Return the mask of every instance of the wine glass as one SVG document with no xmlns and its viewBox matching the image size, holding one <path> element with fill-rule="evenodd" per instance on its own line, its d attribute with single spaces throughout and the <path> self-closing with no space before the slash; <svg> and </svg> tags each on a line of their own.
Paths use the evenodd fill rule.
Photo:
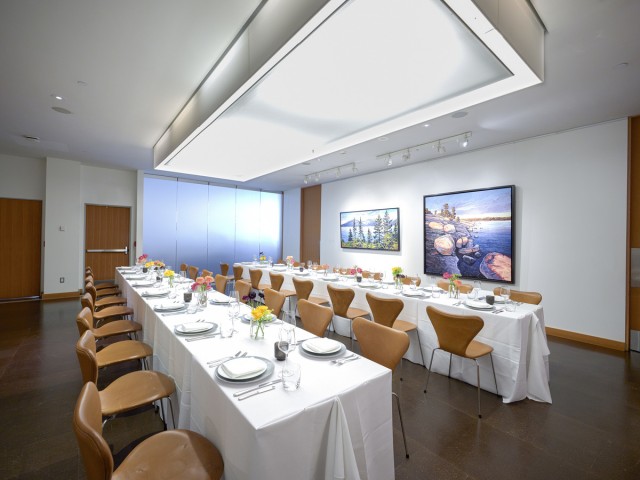
<svg viewBox="0 0 640 480">
<path fill-rule="evenodd" d="M 279 336 L 278 347 L 285 355 L 285 363 L 282 372 L 284 376 L 290 376 L 292 372 L 288 368 L 288 354 L 293 351 L 294 351 L 297 345 L 296 343 L 295 326 L 285 322 L 283 322 L 279 332 Z"/>
<path fill-rule="evenodd" d="M 382 288 L 385 288 L 383 282 L 384 282 L 384 278 L 385 274 L 384 271 L 380 271 L 378 274 L 379 278 L 379 283 L 381 284 Z"/>
<path fill-rule="evenodd" d="M 416 275 L 410 278 L 410 286 L 411 290 L 416 290 L 417 288 L 417 282 L 419 278 L 419 276 L 417 273 Z"/>
<path fill-rule="evenodd" d="M 503 298 L 504 303 L 507 304 L 509 300 L 510 296 L 510 288 L 506 286 L 501 286 L 499 290 L 500 296 L 504 297 Z"/>
</svg>

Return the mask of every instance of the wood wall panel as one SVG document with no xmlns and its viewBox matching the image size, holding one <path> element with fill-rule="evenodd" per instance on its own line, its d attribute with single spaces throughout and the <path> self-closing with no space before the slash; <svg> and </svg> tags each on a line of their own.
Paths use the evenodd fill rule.
<svg viewBox="0 0 640 480">
<path fill-rule="evenodd" d="M 630 248 L 640 248 L 640 117 L 637 116 L 630 119 L 629 124 L 629 224 L 629 244 Z M 630 288 L 628 300 L 628 321 L 629 329 L 640 331 L 640 288 Z"/>
<path fill-rule="evenodd" d="M 301 222 L 300 249 L 301 255 L 300 262 L 306 262 L 310 260 L 320 263 L 321 208 L 322 192 L 321 185 L 311 187 L 303 188 L 301 192 Z"/>
<path fill-rule="evenodd" d="M 0 299 L 6 299 L 39 296 L 41 283 L 42 222 L 42 201 L 0 198 L 0 265 L 2 265 L 3 273 L 0 277 Z"/>
<path fill-rule="evenodd" d="M 122 249 L 126 247 L 132 248 L 129 244 L 130 234 L 130 207 L 103 206 L 97 205 L 86 205 L 85 216 L 85 250 L 104 249 Z M 96 281 L 113 279 L 116 266 L 129 264 L 129 255 L 122 253 L 85 253 L 85 266 L 91 266 Z"/>
</svg>

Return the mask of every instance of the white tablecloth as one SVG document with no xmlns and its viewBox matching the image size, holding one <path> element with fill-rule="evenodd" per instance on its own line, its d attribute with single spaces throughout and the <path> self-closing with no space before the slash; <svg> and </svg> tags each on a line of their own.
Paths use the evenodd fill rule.
<svg viewBox="0 0 640 480">
<path fill-rule="evenodd" d="M 230 339 L 215 338 L 191 342 L 173 332 L 175 325 L 202 318 L 216 322 L 226 316 L 226 307 L 210 305 L 199 314 L 162 316 L 153 310 L 153 305 L 167 300 L 144 298 L 117 272 L 117 281 L 135 312 L 135 319 L 143 324 L 143 337 L 154 349 L 154 369 L 168 373 L 175 379 L 177 390 L 174 406 L 178 427 L 194 430 L 209 438 L 221 451 L 225 464 L 225 479 L 303 479 L 336 478 L 389 479 L 394 478 L 391 389 L 391 371 L 364 358 L 339 367 L 324 361 L 310 359 L 295 351 L 288 357 L 302 365 L 301 388 L 296 392 L 286 392 L 280 385 L 273 391 L 239 402 L 232 394 L 241 388 L 221 383 L 214 378 L 214 371 L 206 362 L 242 350 L 252 355 L 274 360 L 274 344 L 277 339 L 279 327 L 273 324 L 265 328 L 265 340 L 249 339 L 249 325 L 236 321 L 239 332 Z M 298 340 L 312 337 L 309 333 L 298 329 Z M 282 364 L 275 361 L 277 373 Z"/>
<path fill-rule="evenodd" d="M 497 314 L 475 310 L 462 306 L 454 306 L 455 300 L 444 294 L 437 298 L 414 298 L 401 295 L 391 286 L 385 289 L 362 288 L 352 280 L 341 282 L 327 282 L 323 276 L 313 273 L 302 275 L 295 271 L 277 271 L 285 275 L 284 289 L 294 289 L 292 279 L 296 274 L 302 279 L 309 279 L 315 283 L 312 295 L 329 299 L 327 284 L 332 283 L 336 286 L 352 288 L 356 293 L 351 306 L 369 311 L 366 295 L 367 291 L 378 297 L 401 298 L 405 305 L 398 318 L 418 325 L 419 337 L 425 359 L 421 359 L 417 332 L 410 333 L 411 344 L 405 358 L 415 363 L 428 365 L 432 351 L 438 344 L 435 332 L 426 312 L 426 306 L 432 305 L 445 311 L 458 314 L 477 315 L 483 319 L 484 325 L 476 339 L 494 347 L 493 357 L 499 392 L 505 403 L 517 401 L 527 398 L 548 403 L 552 402 L 549 384 L 548 349 L 544 324 L 544 311 L 542 306 L 523 304 L 514 312 L 504 312 Z M 454 357 L 451 370 L 451 376 L 476 386 L 475 362 Z M 489 358 L 481 358 L 481 388 L 495 393 L 495 386 Z M 433 371 L 447 375 L 449 354 L 440 351 L 435 353 Z M 349 321 L 340 317 L 334 317 L 334 324 L 338 334 L 349 336 Z M 262 283 L 269 283 L 269 269 L 262 267 L 263 273 Z M 248 268 L 258 268 L 245 264 L 243 275 L 248 278 Z"/>
</svg>

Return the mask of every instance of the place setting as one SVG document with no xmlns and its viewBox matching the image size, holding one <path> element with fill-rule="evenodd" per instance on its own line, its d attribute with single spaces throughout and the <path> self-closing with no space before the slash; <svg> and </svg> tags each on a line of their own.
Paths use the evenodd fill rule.
<svg viewBox="0 0 640 480">
<path fill-rule="evenodd" d="M 200 319 L 193 322 L 188 322 L 176 325 L 174 328 L 174 332 L 178 335 L 185 336 L 190 336 L 208 334 L 216 332 L 218 328 L 218 324 L 214 322 L 207 321 L 204 319 Z"/>
<path fill-rule="evenodd" d="M 166 288 L 149 288 L 151 289 L 141 291 L 140 295 L 143 297 L 148 298 L 158 298 L 165 297 L 170 294 L 170 290 Z"/>
<path fill-rule="evenodd" d="M 320 337 L 316 337 L 300 342 L 300 353 L 305 357 L 317 360 L 331 360 L 343 356 L 346 350 L 346 346 L 340 342 L 328 338 Z"/>
<path fill-rule="evenodd" d="M 153 306 L 153 310 L 161 313 L 165 315 L 168 313 L 175 313 L 187 311 L 188 305 L 181 301 L 175 300 L 169 301 L 163 301 Z"/>
</svg>

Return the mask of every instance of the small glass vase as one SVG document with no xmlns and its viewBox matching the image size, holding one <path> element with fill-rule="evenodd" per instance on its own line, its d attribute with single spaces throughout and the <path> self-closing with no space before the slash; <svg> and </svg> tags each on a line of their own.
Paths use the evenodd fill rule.
<svg viewBox="0 0 640 480">
<path fill-rule="evenodd" d="M 201 290 L 196 293 L 197 302 L 199 307 L 204 308 L 207 306 L 207 299 L 208 295 L 206 290 Z"/>
<path fill-rule="evenodd" d="M 264 322 L 255 321 L 252 317 L 250 324 L 250 337 L 255 340 L 259 340 L 264 339 Z"/>
<path fill-rule="evenodd" d="M 449 298 L 451 298 L 458 299 L 460 291 L 458 287 L 455 286 L 450 284 L 449 287 Z"/>
<path fill-rule="evenodd" d="M 173 288 L 174 284 L 174 279 L 171 275 L 170 277 L 168 277 L 169 288 Z"/>
<path fill-rule="evenodd" d="M 395 278 L 395 289 L 397 290 L 401 290 L 402 288 L 402 282 L 400 277 L 398 276 L 396 277 Z"/>
</svg>

